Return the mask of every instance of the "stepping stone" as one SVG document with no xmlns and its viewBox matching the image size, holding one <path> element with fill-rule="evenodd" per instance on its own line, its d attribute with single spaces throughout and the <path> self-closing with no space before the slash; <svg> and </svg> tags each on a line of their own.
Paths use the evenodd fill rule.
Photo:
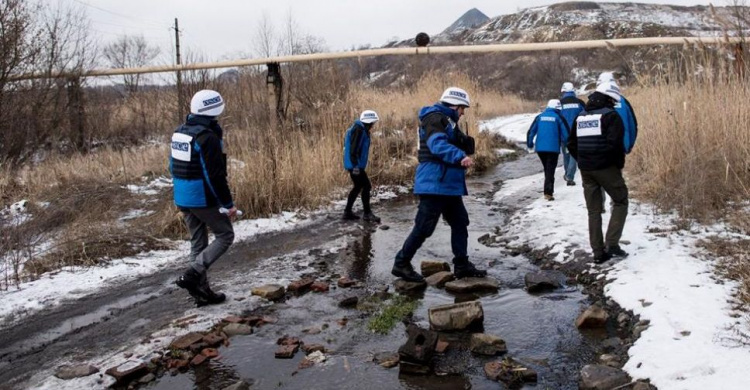
<svg viewBox="0 0 750 390">
<path fill-rule="evenodd" d="M 425 277 L 430 276 L 439 272 L 445 271 L 450 272 L 450 266 L 447 262 L 433 261 L 422 261 L 420 266 L 421 274 Z"/>
<path fill-rule="evenodd" d="M 453 281 L 455 279 L 454 275 L 450 272 L 446 271 L 441 271 L 425 278 L 428 285 L 439 288 L 443 288 L 447 282 Z"/>
<path fill-rule="evenodd" d="M 427 282 L 410 282 L 402 279 L 398 279 L 394 282 L 394 286 L 397 292 L 401 293 L 418 292 L 424 290 L 427 286 Z"/>
<path fill-rule="evenodd" d="M 497 292 L 500 284 L 494 279 L 485 277 L 483 278 L 465 278 L 450 282 L 445 284 L 446 291 L 457 294 L 461 294 L 473 292 Z"/>
<path fill-rule="evenodd" d="M 487 363 L 484 367 L 485 374 L 489 379 L 502 382 L 511 388 L 521 387 L 522 383 L 532 383 L 537 381 L 538 375 L 536 371 L 521 364 L 510 358 L 506 358 L 501 361 Z"/>
<path fill-rule="evenodd" d="M 436 306 L 429 309 L 429 320 L 431 329 L 437 331 L 459 331 L 475 327 L 482 326 L 484 315 L 482 306 L 480 301 L 473 301 L 456 304 Z"/>
</svg>

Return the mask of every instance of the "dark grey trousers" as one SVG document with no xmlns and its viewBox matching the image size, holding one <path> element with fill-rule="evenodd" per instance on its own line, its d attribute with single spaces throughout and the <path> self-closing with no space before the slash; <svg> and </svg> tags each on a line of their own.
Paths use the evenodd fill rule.
<svg viewBox="0 0 750 390">
<path fill-rule="evenodd" d="M 621 170 L 616 167 L 610 167 L 605 169 L 594 171 L 581 171 L 585 199 L 588 212 L 589 235 L 591 247 L 595 255 L 603 253 L 606 246 L 618 246 L 624 227 L 628 211 L 628 189 L 623 178 Z M 609 195 L 613 203 L 612 213 L 605 237 L 603 237 L 602 230 L 603 190 Z"/>
<path fill-rule="evenodd" d="M 230 218 L 226 215 L 219 212 L 219 206 L 208 208 L 200 208 L 182 209 L 191 237 L 191 251 L 189 259 L 194 270 L 203 275 L 213 263 L 226 252 L 233 242 L 234 238 L 234 232 Z M 215 237 L 214 241 L 209 245 L 208 231 L 209 229 L 214 233 Z"/>
</svg>

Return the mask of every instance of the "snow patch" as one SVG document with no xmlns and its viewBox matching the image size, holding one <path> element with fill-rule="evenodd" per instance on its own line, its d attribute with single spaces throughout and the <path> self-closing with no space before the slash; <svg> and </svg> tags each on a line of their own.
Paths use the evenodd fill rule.
<svg viewBox="0 0 750 390">
<path fill-rule="evenodd" d="M 501 136 L 510 142 L 526 145 L 526 135 L 537 114 L 520 114 L 500 117 L 490 120 L 480 122 L 480 131 L 482 131 Z"/>
<path fill-rule="evenodd" d="M 634 378 L 650 378 L 652 383 L 661 389 L 747 389 L 746 371 L 750 364 L 750 346 L 743 345 L 732 336 L 736 326 L 747 326 L 731 316 L 729 302 L 737 285 L 731 281 L 715 281 L 711 263 L 695 257 L 697 240 L 726 229 L 720 225 L 703 227 L 694 233 L 671 230 L 671 222 L 675 215 L 659 214 L 653 206 L 631 201 L 623 236 L 623 247 L 631 255 L 622 261 L 610 261 L 601 277 L 612 281 L 605 288 L 605 293 L 625 309 L 650 322 L 650 326 L 629 350 L 629 359 L 623 368 Z M 567 187 L 563 180 L 556 180 L 555 201 L 550 202 L 542 199 L 543 173 L 533 176 L 507 181 L 495 195 L 494 202 L 501 202 L 509 197 L 526 195 L 538 198 L 507 221 L 502 235 L 515 238 L 510 245 L 528 244 L 536 248 L 550 248 L 560 263 L 572 258 L 569 248 L 576 247 L 590 253 L 587 226 L 587 213 L 581 186 Z M 605 230 L 611 210 L 607 210 L 603 223 Z M 559 179 L 564 172 L 561 167 L 554 175 Z"/>
</svg>

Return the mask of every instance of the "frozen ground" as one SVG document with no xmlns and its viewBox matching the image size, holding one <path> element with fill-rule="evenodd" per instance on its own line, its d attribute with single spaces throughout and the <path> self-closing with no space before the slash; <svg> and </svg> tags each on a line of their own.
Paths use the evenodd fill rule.
<svg viewBox="0 0 750 390">
<path fill-rule="evenodd" d="M 627 259 L 607 262 L 601 276 L 612 280 L 605 288 L 605 293 L 624 308 L 650 322 L 650 326 L 629 351 L 630 358 L 624 368 L 633 378 L 649 378 L 660 390 L 679 389 L 749 389 L 747 369 L 750 365 L 750 347 L 737 339 L 737 329 L 747 330 L 747 320 L 732 312 L 732 294 L 736 284 L 715 278 L 711 262 L 698 258 L 696 242 L 710 234 L 726 232 L 721 225 L 699 227 L 688 232 L 672 230 L 673 215 L 658 214 L 651 206 L 631 201 L 628 218 L 622 238 L 626 244 L 622 247 L 631 254 Z M 511 245 L 526 244 L 534 248 L 550 248 L 557 253 L 556 261 L 565 262 L 573 255 L 565 248 L 576 247 L 589 251 L 587 215 L 581 186 L 565 187 L 561 167 L 556 173 L 555 201 L 542 200 L 543 174 L 507 181 L 495 196 L 495 200 L 523 193 L 538 193 L 539 197 L 508 220 L 503 236 L 517 238 Z M 518 137 L 520 124 L 529 116 L 518 116 L 498 119 L 489 123 L 510 124 L 507 132 L 502 128 L 496 130 L 508 138 Z M 604 214 L 604 228 L 611 213 Z"/>
</svg>

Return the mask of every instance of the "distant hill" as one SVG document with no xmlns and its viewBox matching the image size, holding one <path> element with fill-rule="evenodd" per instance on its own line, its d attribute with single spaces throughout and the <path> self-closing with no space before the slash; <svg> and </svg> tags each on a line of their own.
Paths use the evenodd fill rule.
<svg viewBox="0 0 750 390">
<path fill-rule="evenodd" d="M 442 32 L 440 35 L 451 35 L 475 28 L 481 26 L 490 20 L 490 18 L 482 12 L 476 8 L 472 8 L 472 9 L 463 14 L 460 18 Z"/>
</svg>

